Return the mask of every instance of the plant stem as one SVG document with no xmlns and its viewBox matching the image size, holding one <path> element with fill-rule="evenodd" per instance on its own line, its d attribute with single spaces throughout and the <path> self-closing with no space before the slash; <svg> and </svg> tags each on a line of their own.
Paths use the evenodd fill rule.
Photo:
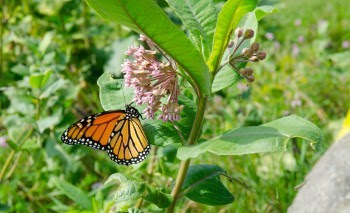
<svg viewBox="0 0 350 213">
<path fill-rule="evenodd" d="M 3 167 L 2 168 L 1 172 L 0 173 L 0 180 L 1 182 L 9 165 L 11 161 L 15 154 L 15 152 L 16 151 L 12 150 L 7 159 Z"/>
<path fill-rule="evenodd" d="M 1 78 L 3 71 L 4 73 L 3 66 L 3 48 L 4 50 L 3 45 L 3 34 L 5 25 L 4 21 L 5 23 L 5 18 L 4 11 L 5 13 L 4 7 L 6 6 L 2 6 L 1 10 L 0 25 L 0 76 Z M 0 5 L 4 5 L 3 0 L 0 0 Z"/>
<path fill-rule="evenodd" d="M 3 180 L 5 173 L 11 162 L 13 158 L 16 153 L 15 149 L 14 151 L 13 149 L 7 158 L 5 163 L 0 172 L 0 183 Z M 30 137 L 33 131 L 33 130 L 31 127 L 28 131 L 27 136 L 26 134 L 22 140 L 22 137 L 26 130 L 23 130 L 19 135 L 16 141 L 18 143 L 19 140 L 23 141 L 21 145 L 20 143 L 20 146 Z M 16 166 L 18 165 L 16 164 L 15 164 Z M 15 169 L 14 167 L 13 170 Z M 10 173 L 11 174 L 13 171 Z"/>
<path fill-rule="evenodd" d="M 149 164 L 148 165 L 147 172 L 149 176 L 148 177 L 148 184 L 151 184 L 153 177 L 153 172 L 157 159 L 157 153 L 158 147 L 155 147 L 155 148 L 151 150 L 151 157 L 152 157 Z M 141 209 L 142 206 L 144 202 L 145 201 L 141 198 L 139 198 L 136 203 L 135 208 Z"/>
<path fill-rule="evenodd" d="M 232 57 L 233 57 L 233 56 L 241 45 L 245 40 L 245 38 L 243 38 L 237 45 L 234 49 L 232 53 L 231 53 L 226 61 L 221 65 L 220 64 L 219 68 L 214 72 L 213 79 L 219 71 L 229 63 L 229 62 L 242 57 L 242 55 L 240 55 L 234 58 L 230 58 Z M 238 43 L 238 40 L 237 41 Z"/>
<path fill-rule="evenodd" d="M 190 159 L 185 160 L 181 161 L 180 167 L 177 175 L 174 187 L 171 193 L 173 200 L 171 204 L 165 212 L 170 213 L 174 212 L 177 200 L 181 191 L 182 186 L 185 179 L 190 162 Z M 200 135 L 200 131 L 202 126 L 205 109 L 207 101 L 207 97 L 202 97 L 204 98 L 199 99 L 198 110 L 197 110 L 195 118 L 189 138 L 187 145 L 192 145 L 196 142 Z"/>
</svg>

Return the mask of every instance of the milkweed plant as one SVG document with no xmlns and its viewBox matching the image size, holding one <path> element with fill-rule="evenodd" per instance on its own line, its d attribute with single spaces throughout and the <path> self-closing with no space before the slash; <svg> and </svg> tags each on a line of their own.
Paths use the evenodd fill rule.
<svg viewBox="0 0 350 213">
<path fill-rule="evenodd" d="M 264 61 L 266 54 L 255 41 L 258 30 L 258 21 L 277 10 L 271 6 L 257 6 L 256 0 L 229 0 L 219 6 L 211 0 L 167 0 L 168 4 L 182 22 L 184 29 L 177 26 L 157 4 L 154 0 L 121 0 L 117 1 L 103 0 L 85 0 L 104 19 L 124 26 L 140 35 L 138 43 L 130 45 L 127 51 L 125 60 L 121 65 L 121 75 L 103 74 L 98 81 L 101 104 L 105 110 L 118 109 L 124 105 L 123 98 L 133 103 L 143 115 L 143 125 L 149 142 L 152 146 L 152 153 L 145 162 L 129 167 L 123 172 L 112 174 L 104 184 L 116 185 L 114 209 L 134 211 L 156 209 L 164 209 L 168 212 L 174 212 L 181 200 L 186 199 L 211 206 L 226 205 L 234 202 L 234 192 L 228 190 L 222 180 L 226 178 L 230 184 L 238 184 L 243 186 L 242 190 L 249 190 L 249 186 L 242 181 L 232 176 L 231 172 L 216 165 L 200 164 L 191 164 L 191 160 L 197 158 L 196 162 L 200 161 L 200 155 L 237 155 L 283 151 L 287 149 L 287 142 L 292 138 L 299 138 L 310 143 L 313 148 L 323 140 L 320 131 L 314 124 L 294 114 L 259 126 L 249 126 L 229 130 L 211 139 L 202 139 L 202 128 L 208 103 L 212 101 L 213 94 L 240 81 L 245 82 L 248 86 L 259 80 L 249 64 Z M 162 159 L 168 157 L 169 150 L 173 150 L 180 161 L 172 160 L 177 170 L 175 177 L 164 172 L 159 173 L 155 169 L 159 163 L 159 168 L 166 168 Z M 133 175 L 133 171 L 140 170 L 144 171 L 141 179 Z"/>
</svg>

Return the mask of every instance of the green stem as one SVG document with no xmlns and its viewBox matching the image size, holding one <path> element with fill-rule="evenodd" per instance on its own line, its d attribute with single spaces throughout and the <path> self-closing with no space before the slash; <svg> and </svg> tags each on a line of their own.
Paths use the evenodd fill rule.
<svg viewBox="0 0 350 213">
<path fill-rule="evenodd" d="M 5 163 L 0 172 L 0 183 L 3 180 L 5 173 L 11 162 L 16 153 L 15 149 L 14 151 L 13 149 L 7 158 Z M 31 127 L 28 131 L 27 136 L 26 134 L 22 140 L 22 137 L 26 130 L 24 130 L 21 132 L 16 140 L 17 144 L 19 144 L 19 141 L 24 141 L 20 144 L 20 148 L 26 140 L 31 136 L 33 130 Z M 13 170 L 15 169 L 14 167 Z M 16 165 L 17 167 L 17 164 Z"/>
<path fill-rule="evenodd" d="M 177 175 L 174 187 L 171 193 L 173 200 L 171 204 L 165 212 L 170 213 L 174 212 L 177 200 L 181 191 L 182 186 L 184 182 L 190 162 L 190 159 L 185 160 L 181 161 L 180 167 Z M 187 146 L 188 145 L 192 145 L 196 142 L 200 135 L 200 131 L 202 126 L 205 109 L 207 101 L 207 97 L 204 97 L 199 100 L 198 110 L 197 110 L 195 118 L 189 138 Z"/>
<path fill-rule="evenodd" d="M 148 166 L 147 170 L 148 176 L 149 174 L 147 183 L 150 184 L 152 183 L 153 175 L 154 172 L 152 171 L 154 170 L 157 159 L 157 153 L 158 147 L 156 147 L 150 151 L 152 152 L 151 155 L 152 157 Z M 143 198 L 139 198 L 136 203 L 135 208 L 140 209 L 141 209 L 144 202 Z"/>
<path fill-rule="evenodd" d="M 6 6 L 2 6 L 1 10 L 0 25 L 0 76 L 1 78 L 3 71 L 4 73 L 3 66 L 3 33 L 5 25 L 4 10 L 5 12 L 4 7 Z M 3 0 L 0 0 L 0 5 L 4 5 Z"/>
<path fill-rule="evenodd" d="M 217 73 L 231 61 L 232 61 L 239 58 L 243 57 L 244 56 L 240 55 L 234 58 L 232 58 L 238 49 L 245 40 L 245 38 L 243 38 L 234 49 L 232 53 L 231 53 L 226 61 L 221 65 L 219 67 L 214 73 L 213 75 L 213 79 L 214 79 Z"/>
<path fill-rule="evenodd" d="M 9 165 L 11 161 L 15 154 L 15 152 L 16 151 L 12 150 L 7 159 L 3 167 L 2 168 L 1 172 L 0 173 L 0 180 L 1 182 Z"/>
</svg>

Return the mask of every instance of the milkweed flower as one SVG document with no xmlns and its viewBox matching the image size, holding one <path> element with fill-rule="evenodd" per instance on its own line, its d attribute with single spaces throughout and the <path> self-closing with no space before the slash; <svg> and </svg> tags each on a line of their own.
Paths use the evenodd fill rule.
<svg viewBox="0 0 350 213">
<path fill-rule="evenodd" d="M 177 73 L 171 62 L 163 62 L 157 59 L 156 55 L 158 52 L 155 44 L 148 38 L 141 35 L 139 40 L 145 41 L 151 50 L 146 49 L 141 45 L 134 47 L 130 47 L 126 52 L 127 55 L 134 60 L 126 59 L 122 65 L 122 71 L 124 74 L 124 78 L 125 86 L 134 88 L 134 96 L 133 100 L 137 105 L 147 104 L 147 108 L 143 112 L 147 118 L 153 119 L 155 117 L 155 113 L 160 109 L 161 113 L 157 118 L 166 121 L 179 120 L 181 108 L 178 103 L 178 97 L 180 92 L 178 84 Z"/>
</svg>

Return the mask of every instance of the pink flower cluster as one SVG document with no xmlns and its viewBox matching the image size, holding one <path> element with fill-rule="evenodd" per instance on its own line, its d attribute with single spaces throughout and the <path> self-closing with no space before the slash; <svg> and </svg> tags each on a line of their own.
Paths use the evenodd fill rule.
<svg viewBox="0 0 350 213">
<path fill-rule="evenodd" d="M 122 65 L 122 71 L 124 74 L 125 86 L 134 88 L 134 100 L 138 105 L 145 104 L 149 105 L 143 112 L 147 118 L 153 119 L 157 110 L 161 110 L 161 114 L 157 118 L 166 121 L 179 120 L 181 108 L 178 104 L 178 100 L 179 90 L 176 72 L 172 65 L 168 61 L 167 63 L 159 61 L 156 56 L 157 51 L 153 49 L 157 46 L 149 39 L 141 35 L 140 40 L 145 41 L 151 49 L 151 50 L 146 49 L 141 45 L 137 47 L 130 47 L 125 54 L 133 58 L 133 61 L 126 59 Z"/>
</svg>

